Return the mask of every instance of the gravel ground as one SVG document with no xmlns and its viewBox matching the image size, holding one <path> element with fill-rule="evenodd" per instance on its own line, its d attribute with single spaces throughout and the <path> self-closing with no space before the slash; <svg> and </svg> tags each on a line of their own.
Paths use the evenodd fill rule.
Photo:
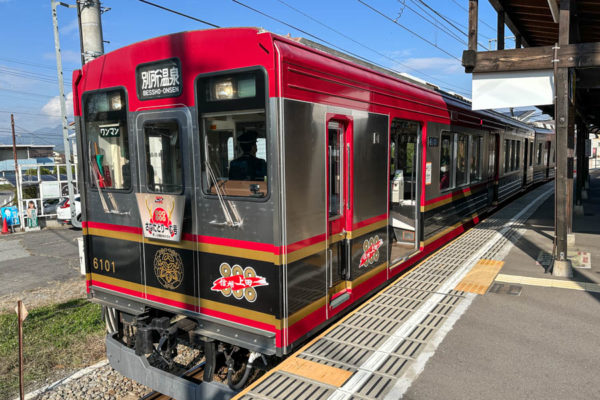
<svg viewBox="0 0 600 400">
<path fill-rule="evenodd" d="M 65 383 L 58 385 L 52 389 L 38 395 L 35 400 L 81 399 L 100 400 L 136 400 L 144 396 L 153 390 L 123 376 L 108 365 L 105 365 L 88 373 L 83 376 Z M 178 345 L 178 355 L 175 360 L 180 363 L 185 365 L 193 361 L 199 354 L 199 350 L 192 350 L 184 346 Z"/>
<path fill-rule="evenodd" d="M 151 391 L 146 387 L 124 377 L 109 366 L 111 365 L 106 365 L 79 378 L 58 386 L 47 392 L 41 394 L 34 399 L 39 400 L 79 399 L 102 400 L 113 400 L 122 399 L 131 400 L 138 399 Z"/>
<path fill-rule="evenodd" d="M 0 312 L 13 311 L 18 300 L 22 300 L 28 309 L 31 309 L 51 304 L 60 303 L 79 298 L 86 298 L 85 277 L 76 277 L 63 282 L 55 281 L 45 287 L 23 291 L 18 293 L 13 293 L 6 295 L 0 297 Z"/>
</svg>

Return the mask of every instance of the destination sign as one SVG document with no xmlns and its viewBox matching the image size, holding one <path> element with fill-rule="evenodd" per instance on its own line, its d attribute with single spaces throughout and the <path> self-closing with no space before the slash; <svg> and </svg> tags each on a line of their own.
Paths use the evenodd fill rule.
<svg viewBox="0 0 600 400">
<path fill-rule="evenodd" d="M 136 69 L 136 74 L 137 92 L 139 100 L 147 100 L 160 98 L 175 97 L 179 96 L 182 92 L 181 67 L 178 59 L 173 58 L 156 62 L 139 65 Z"/>
</svg>

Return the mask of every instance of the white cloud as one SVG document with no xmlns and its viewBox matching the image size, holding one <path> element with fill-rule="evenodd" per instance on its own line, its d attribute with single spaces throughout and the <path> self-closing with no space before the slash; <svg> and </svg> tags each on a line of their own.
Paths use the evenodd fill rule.
<svg viewBox="0 0 600 400">
<path fill-rule="evenodd" d="M 60 119 L 61 112 L 60 105 L 59 96 L 55 96 L 47 103 L 41 108 L 41 112 L 51 118 L 56 119 Z M 73 93 L 69 92 L 66 96 L 66 102 L 67 116 L 72 118 L 73 114 Z"/>
<path fill-rule="evenodd" d="M 421 71 L 429 72 L 433 71 L 439 74 L 439 73 L 447 75 L 451 74 L 464 73 L 464 71 L 459 61 L 450 58 L 436 57 L 431 57 L 427 58 L 409 58 L 402 61 L 403 66 L 407 66 L 416 70 Z M 402 69 L 402 65 L 397 68 Z"/>
</svg>

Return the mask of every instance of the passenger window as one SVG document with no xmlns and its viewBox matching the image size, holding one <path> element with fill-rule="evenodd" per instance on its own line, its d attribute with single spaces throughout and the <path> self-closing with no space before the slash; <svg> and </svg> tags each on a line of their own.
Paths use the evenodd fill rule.
<svg viewBox="0 0 600 400">
<path fill-rule="evenodd" d="M 155 121 L 144 124 L 144 136 L 146 160 L 146 183 L 149 191 L 159 193 L 181 193 L 183 188 L 182 176 L 181 148 L 178 122 L 174 121 L 163 122 Z"/>
<path fill-rule="evenodd" d="M 204 114 L 200 115 L 202 129 L 203 157 L 203 191 L 207 194 L 242 197 L 266 197 L 268 192 L 268 176 L 267 131 L 265 105 L 266 95 L 265 74 L 259 70 L 221 74 L 200 79 L 197 84 L 198 108 Z"/>
<path fill-rule="evenodd" d="M 468 135 L 457 134 L 456 155 L 456 187 L 467 183 L 467 165 L 468 153 L 467 149 L 468 143 Z"/>
<path fill-rule="evenodd" d="M 477 181 L 481 179 L 481 157 L 482 137 L 474 136 L 471 143 L 471 151 L 470 158 L 471 156 L 470 171 L 470 181 L 472 182 Z"/>
<path fill-rule="evenodd" d="M 521 150 L 520 152 L 521 143 L 522 142 L 518 141 L 516 143 L 516 169 L 518 169 L 520 168 L 520 164 Z"/>
<path fill-rule="evenodd" d="M 495 177 L 496 167 L 495 165 L 496 161 L 496 135 L 494 135 L 489 137 L 489 147 L 488 170 L 488 177 L 491 178 Z"/>
<path fill-rule="evenodd" d="M 338 122 L 330 121 L 328 128 L 328 145 L 329 167 L 329 217 L 336 217 L 341 215 L 341 211 L 343 207 L 343 157 L 344 151 L 343 132 L 342 128 Z"/>
<path fill-rule="evenodd" d="M 205 192 L 209 194 L 217 194 L 217 191 L 221 191 L 223 195 L 238 196 L 265 197 L 267 192 L 267 163 L 266 138 L 266 126 L 264 112 L 251 112 L 209 116 L 204 116 L 205 146 L 205 156 L 207 161 L 204 166 L 208 177 Z"/>
<path fill-rule="evenodd" d="M 511 150 L 510 167 L 510 171 L 513 171 L 515 168 L 516 150 L 516 142 L 515 140 L 511 140 Z"/>
<path fill-rule="evenodd" d="M 504 149 L 504 173 L 509 172 L 510 164 L 510 141 L 506 139 L 505 138 Z"/>
<path fill-rule="evenodd" d="M 452 171 L 452 138 L 451 134 L 447 133 L 443 133 L 441 136 L 440 168 L 440 190 L 448 189 L 451 187 Z"/>
<path fill-rule="evenodd" d="M 538 146 L 537 161 L 537 165 L 539 165 L 541 164 L 542 156 L 542 143 L 539 143 Z"/>
<path fill-rule="evenodd" d="M 532 141 L 530 144 L 529 162 L 529 166 L 532 166 L 533 160 L 534 143 Z"/>
<path fill-rule="evenodd" d="M 107 189 L 119 189 L 126 190 L 131 187 L 131 178 L 129 154 L 127 122 L 127 106 L 123 90 L 113 90 L 104 92 L 88 94 L 84 100 L 84 111 L 85 131 L 87 138 L 88 165 L 93 187 Z"/>
</svg>

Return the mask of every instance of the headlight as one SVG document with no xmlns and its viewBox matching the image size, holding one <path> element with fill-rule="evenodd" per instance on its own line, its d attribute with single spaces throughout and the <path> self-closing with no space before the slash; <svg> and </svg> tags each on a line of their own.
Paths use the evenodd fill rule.
<svg viewBox="0 0 600 400">
<path fill-rule="evenodd" d="M 220 81 L 216 82 L 214 88 L 215 99 L 220 100 L 232 99 L 234 96 L 233 83 L 231 79 Z"/>
</svg>

